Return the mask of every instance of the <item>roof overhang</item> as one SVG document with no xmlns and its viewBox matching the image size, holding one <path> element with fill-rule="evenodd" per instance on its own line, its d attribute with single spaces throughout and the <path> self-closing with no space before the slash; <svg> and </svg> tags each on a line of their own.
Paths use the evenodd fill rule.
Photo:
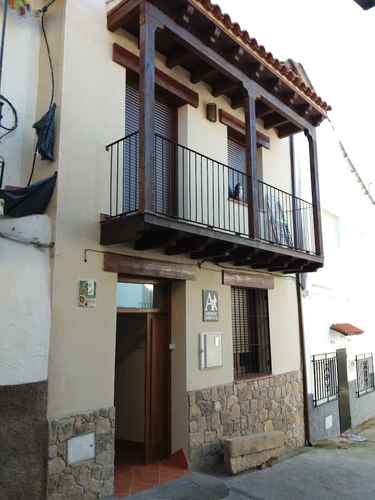
<svg viewBox="0 0 375 500">
<path fill-rule="evenodd" d="M 339 324 L 335 324 L 331 325 L 331 330 L 332 330 L 345 336 L 355 336 L 360 335 L 364 333 L 364 330 L 361 329 L 349 323 L 337 323 Z"/>
<path fill-rule="evenodd" d="M 230 99 L 231 105 L 235 109 L 243 106 L 245 97 L 243 88 L 229 70 L 233 68 L 257 84 L 299 116 L 309 125 L 318 126 L 327 116 L 327 112 L 331 109 L 301 77 L 286 64 L 279 61 L 236 23 L 232 22 L 229 16 L 222 13 L 219 7 L 214 5 L 208 0 L 149 0 L 153 5 L 167 16 L 172 22 L 186 30 L 186 36 L 193 36 L 206 46 L 208 51 L 213 51 L 218 54 L 223 62 L 222 68 L 211 65 L 194 50 L 189 50 L 183 38 L 179 38 L 167 28 L 157 33 L 156 49 L 166 57 L 166 64 L 170 69 L 180 65 L 189 72 L 191 83 L 205 82 L 211 87 L 214 98 L 224 94 Z M 123 0 L 108 13 L 108 28 L 112 31 L 122 28 L 138 38 L 139 34 L 139 14 L 141 0 Z M 263 99 L 257 102 L 257 117 L 264 120 L 267 128 L 275 128 L 281 138 L 300 131 L 304 128 L 288 121 Z"/>
</svg>

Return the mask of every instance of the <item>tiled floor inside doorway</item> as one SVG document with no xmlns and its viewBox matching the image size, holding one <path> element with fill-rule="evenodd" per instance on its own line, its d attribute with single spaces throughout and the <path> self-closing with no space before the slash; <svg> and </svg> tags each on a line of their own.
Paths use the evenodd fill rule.
<svg viewBox="0 0 375 500">
<path fill-rule="evenodd" d="M 125 449 L 116 450 L 116 456 L 114 494 L 115 498 L 120 498 L 144 491 L 180 478 L 188 473 L 187 466 L 179 454 L 172 456 L 169 460 L 165 460 L 154 464 L 143 465 L 143 450 L 139 448 Z"/>
</svg>

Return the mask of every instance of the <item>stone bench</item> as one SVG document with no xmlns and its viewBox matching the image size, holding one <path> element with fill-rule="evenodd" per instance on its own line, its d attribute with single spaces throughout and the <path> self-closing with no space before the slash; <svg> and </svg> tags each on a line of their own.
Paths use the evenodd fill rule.
<svg viewBox="0 0 375 500">
<path fill-rule="evenodd" d="M 258 467 L 268 462 L 268 461 L 279 457 L 284 447 L 285 441 L 285 436 L 283 432 L 275 431 L 273 432 L 255 434 L 223 439 L 224 455 L 224 459 L 227 470 L 232 474 L 237 474 L 243 471 Z"/>
</svg>

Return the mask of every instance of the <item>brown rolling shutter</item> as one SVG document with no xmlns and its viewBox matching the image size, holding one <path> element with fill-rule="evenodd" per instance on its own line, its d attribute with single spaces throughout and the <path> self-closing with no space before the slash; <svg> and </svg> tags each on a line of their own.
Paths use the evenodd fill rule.
<svg viewBox="0 0 375 500">
<path fill-rule="evenodd" d="M 176 148 L 175 144 L 177 132 L 177 110 L 174 106 L 170 106 L 163 102 L 156 100 L 155 105 L 155 166 L 153 178 L 154 210 L 165 215 L 171 215 L 174 180 L 175 160 L 174 162 Z M 139 130 L 139 120 L 140 98 L 138 89 L 128 84 L 126 90 L 126 103 L 125 130 L 126 136 L 135 133 Z M 130 157 L 130 152 L 125 152 L 124 178 L 125 200 L 130 200 L 130 205 L 137 205 L 135 198 L 138 192 L 138 158 Z M 124 208 L 130 211 L 132 206 Z"/>
<path fill-rule="evenodd" d="M 270 339 L 269 332 L 268 297 L 266 290 L 240 288 L 236 287 L 232 287 L 232 316 L 233 350 L 235 378 L 240 378 L 251 374 L 260 373 L 271 373 Z"/>
</svg>

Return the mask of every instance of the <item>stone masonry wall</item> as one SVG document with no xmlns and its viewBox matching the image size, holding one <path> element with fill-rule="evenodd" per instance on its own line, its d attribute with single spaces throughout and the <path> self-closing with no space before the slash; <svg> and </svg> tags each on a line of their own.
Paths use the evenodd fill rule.
<svg viewBox="0 0 375 500">
<path fill-rule="evenodd" d="M 189 401 L 189 437 L 190 459 L 194 468 L 221 461 L 223 452 L 221 440 L 224 437 L 233 437 L 248 434 L 277 430 L 285 433 L 287 447 L 293 448 L 302 447 L 304 443 L 303 391 L 301 371 L 259 379 L 240 381 L 225 385 L 188 393 Z"/>
<path fill-rule="evenodd" d="M 73 416 L 49 422 L 49 450 L 48 473 L 48 500 L 92 500 L 112 495 L 113 491 L 114 471 L 114 447 L 115 413 L 114 407 Z M 67 465 L 67 443 L 70 438 L 95 432 L 96 457 L 92 460 L 73 465 Z"/>
</svg>

